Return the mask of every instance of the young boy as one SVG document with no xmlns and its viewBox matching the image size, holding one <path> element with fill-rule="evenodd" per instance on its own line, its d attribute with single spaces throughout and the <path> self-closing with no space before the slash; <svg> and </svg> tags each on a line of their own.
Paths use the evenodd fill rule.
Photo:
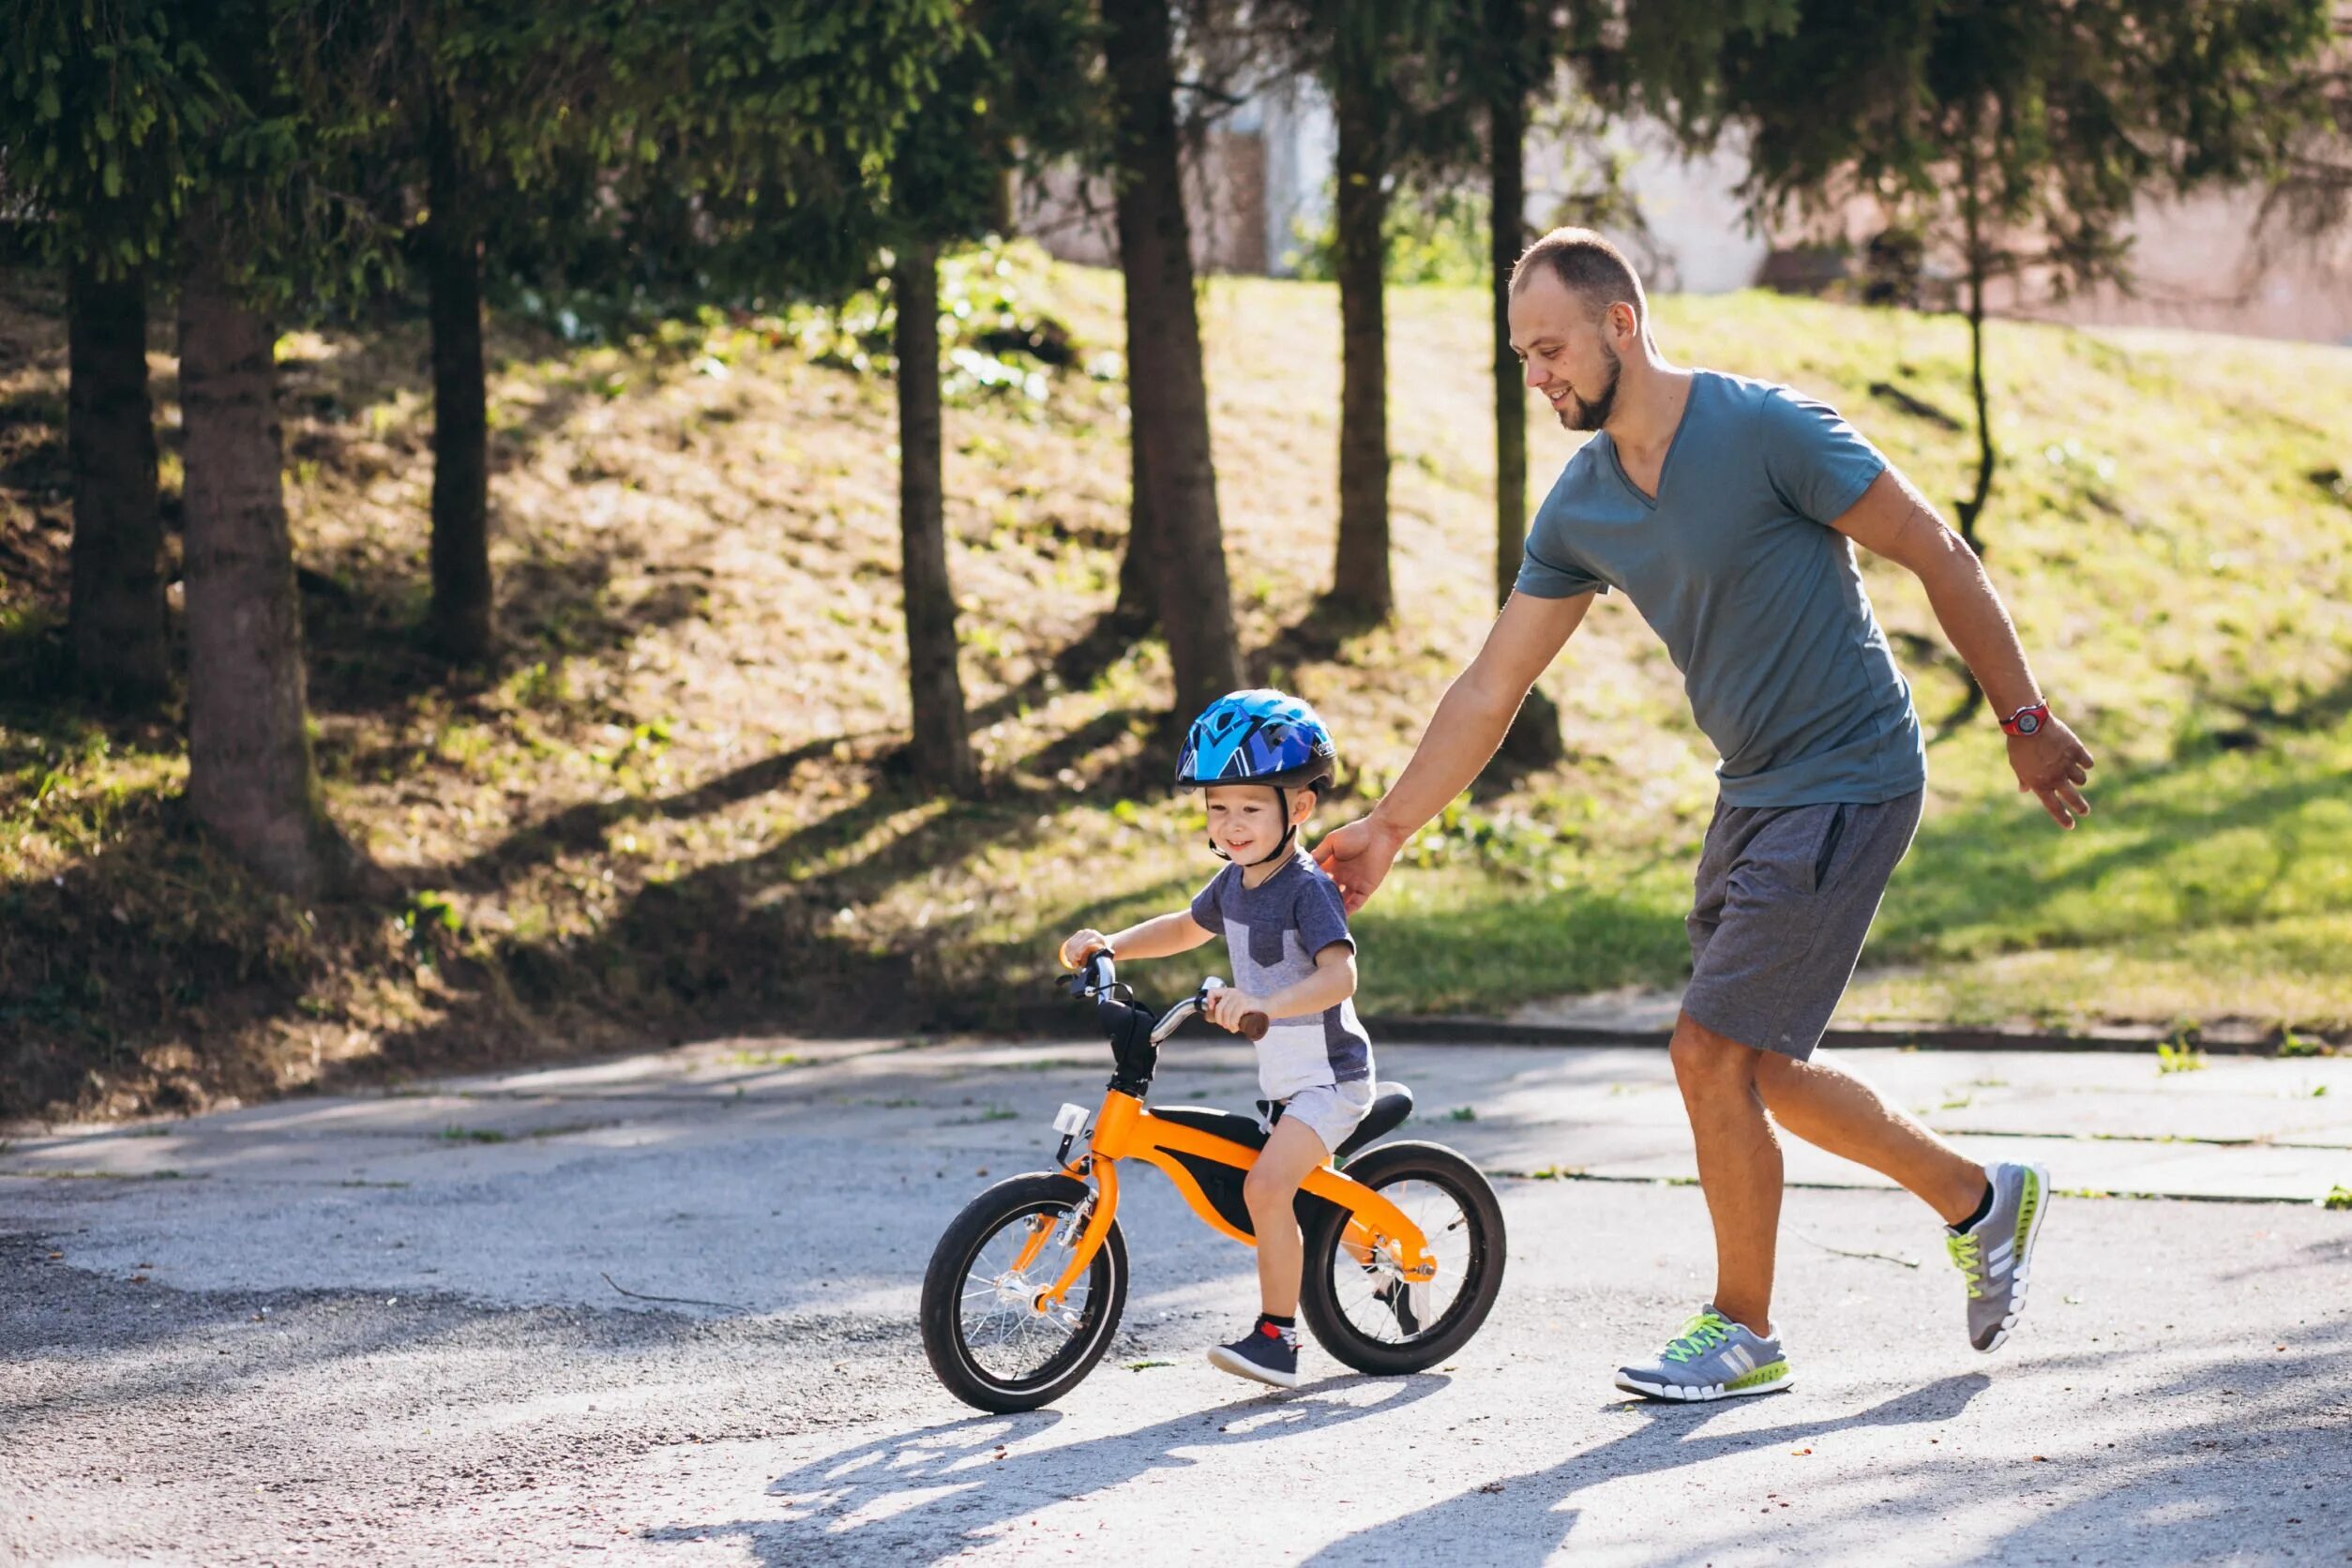
<svg viewBox="0 0 2352 1568">
<path fill-rule="evenodd" d="M 1371 1046 L 1352 1006 L 1357 972 L 1341 895 L 1296 839 L 1334 775 L 1335 746 L 1312 707 L 1277 691 L 1250 690 L 1223 697 L 1193 722 L 1178 762 L 1178 788 L 1204 790 L 1211 849 L 1229 863 L 1184 909 L 1108 935 L 1081 929 L 1062 944 L 1061 958 L 1072 968 L 1104 945 L 1120 960 L 1172 956 L 1226 938 L 1234 984 L 1211 993 L 1205 1015 L 1221 1027 L 1238 1031 L 1246 1013 L 1263 1013 L 1271 1023 L 1258 1045 L 1261 1093 L 1284 1109 L 1244 1186 L 1256 1237 L 1262 1312 L 1249 1334 L 1207 1354 L 1220 1369 L 1284 1388 L 1298 1383 L 1296 1317 L 1304 1249 L 1292 1205 L 1298 1187 L 1366 1116 L 1374 1095 Z"/>
</svg>

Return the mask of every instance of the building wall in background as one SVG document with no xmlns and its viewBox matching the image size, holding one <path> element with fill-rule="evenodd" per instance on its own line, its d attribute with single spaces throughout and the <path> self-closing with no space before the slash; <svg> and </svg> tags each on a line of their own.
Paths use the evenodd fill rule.
<svg viewBox="0 0 2352 1568">
<path fill-rule="evenodd" d="M 2136 286 L 2129 294 L 2112 288 L 2057 302 L 2028 280 L 1996 287 L 1988 301 L 1998 313 L 2086 325 L 2152 325 L 2352 344 L 2352 239 L 2299 249 L 2266 246 L 2255 239 L 2258 195 L 2240 191 L 2181 204 L 2146 203 L 2135 225 Z M 1327 226 L 1335 136 L 1327 101 L 1308 80 L 1278 79 L 1253 91 L 1199 135 L 1185 174 L 1196 265 L 1207 271 L 1293 276 L 1302 235 Z M 1625 182 L 1642 210 L 1646 233 L 1615 235 L 1643 263 L 1653 292 L 1722 293 L 1761 284 L 1811 291 L 1834 286 L 1848 276 L 1877 219 L 1861 207 L 1846 215 L 1844 250 L 1822 250 L 1796 233 L 1767 234 L 1750 229 L 1736 195 L 1745 164 L 1735 143 L 1696 159 L 1681 155 L 1662 127 L 1635 121 L 1609 139 L 1628 158 Z M 1117 260 L 1108 184 L 1059 171 L 1023 186 L 1018 206 L 1023 230 L 1063 259 L 1102 265 Z M 1571 190 L 1567 150 L 1530 139 L 1528 221 L 1538 229 L 1553 223 Z M 1951 268 L 1930 264 L 1948 285 Z"/>
<path fill-rule="evenodd" d="M 1988 304 L 2004 313 L 2084 325 L 2160 326 L 2352 345 L 2352 236 L 2339 235 L 2310 245 L 2266 240 L 2258 234 L 2259 193 L 2242 191 L 2206 196 L 2185 203 L 2144 203 L 2135 223 L 2133 253 L 2135 280 L 2131 294 L 2109 288 L 2061 303 L 2038 297 L 2030 286 L 1988 289 Z"/>
<path fill-rule="evenodd" d="M 1335 131 L 1320 95 L 1309 83 L 1289 80 L 1257 91 L 1196 135 L 1185 159 L 1186 202 L 1195 267 L 1205 271 L 1292 276 L 1301 234 L 1327 222 Z M 1088 264 L 1115 265 L 1118 254 L 1108 179 L 1084 176 L 1065 166 L 1017 184 L 1015 209 L 1022 231 L 1063 260 Z"/>
</svg>

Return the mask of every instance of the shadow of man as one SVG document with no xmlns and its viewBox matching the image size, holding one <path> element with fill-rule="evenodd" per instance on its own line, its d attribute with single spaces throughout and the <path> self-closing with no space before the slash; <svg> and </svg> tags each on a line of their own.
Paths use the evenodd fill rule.
<svg viewBox="0 0 2352 1568">
<path fill-rule="evenodd" d="M 1672 1470 L 1709 1460 L 1845 1430 L 1941 1423 L 1956 1417 L 1991 1380 L 1980 1372 L 1948 1378 L 1847 1416 L 1711 1435 L 1701 1429 L 1736 1402 L 1729 1400 L 1702 1405 L 1638 1404 L 1628 1412 L 1639 1423 L 1634 1429 L 1544 1470 L 1493 1480 L 1406 1516 L 1367 1526 L 1331 1544 L 1304 1560 L 1313 1565 L 1368 1561 L 1440 1561 L 1475 1541 L 1477 1560 L 1486 1568 L 1546 1561 L 1564 1547 L 1582 1513 L 1570 1504 L 1578 1491 L 1604 1481 Z M 1721 1542 L 1710 1540 L 1698 1557 L 1719 1556 Z M 1661 1550 L 1656 1560 L 1673 1560 L 1672 1553 Z"/>
</svg>

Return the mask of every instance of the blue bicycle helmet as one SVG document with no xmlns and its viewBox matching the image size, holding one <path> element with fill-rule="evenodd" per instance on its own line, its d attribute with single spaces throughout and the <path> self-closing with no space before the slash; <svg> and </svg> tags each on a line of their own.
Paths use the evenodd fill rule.
<svg viewBox="0 0 2352 1568">
<path fill-rule="evenodd" d="M 1320 794 L 1330 790 L 1335 772 L 1337 750 L 1329 731 L 1309 703 L 1276 690 L 1261 688 L 1230 693 L 1212 703 L 1190 726 L 1178 761 L 1176 785 L 1183 790 L 1231 784 L 1255 784 L 1274 787 L 1286 822 L 1289 812 L 1289 791 L 1304 787 Z M 1296 830 L 1287 827 L 1283 840 L 1266 860 L 1288 854 Z"/>
</svg>

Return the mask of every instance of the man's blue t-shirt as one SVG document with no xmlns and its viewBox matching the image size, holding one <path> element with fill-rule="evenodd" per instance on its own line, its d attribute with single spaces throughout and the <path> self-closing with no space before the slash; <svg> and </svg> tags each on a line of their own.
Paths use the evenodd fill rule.
<svg viewBox="0 0 2352 1568">
<path fill-rule="evenodd" d="M 1515 588 L 1547 599 L 1620 588 L 1661 638 L 1684 678 L 1696 722 L 1718 749 L 1721 796 L 1735 807 L 1887 802 L 1923 787 L 1926 759 L 1911 697 L 1867 598 L 1848 538 L 1831 527 L 1887 466 L 1884 458 L 1834 411 L 1787 387 L 1700 369 L 1665 460 L 1654 502 L 1627 478 L 1611 436 L 1600 431 L 1571 459 L 1536 515 Z"/>
</svg>

